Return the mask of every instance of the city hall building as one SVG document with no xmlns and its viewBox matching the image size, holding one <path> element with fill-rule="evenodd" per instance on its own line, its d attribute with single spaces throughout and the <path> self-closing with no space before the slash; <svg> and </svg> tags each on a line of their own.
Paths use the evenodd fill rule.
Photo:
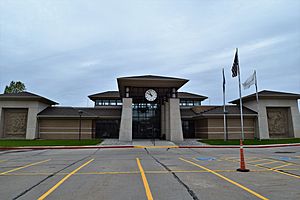
<svg viewBox="0 0 300 200">
<path fill-rule="evenodd" d="M 189 80 L 180 78 L 147 75 L 117 78 L 118 91 L 108 91 L 90 95 L 89 97 L 94 103 L 94 107 L 66 107 L 58 106 L 56 102 L 32 93 L 26 92 L 11 94 L 0 94 L 0 138 L 53 139 L 66 139 L 117 138 L 121 141 L 131 141 L 135 139 L 151 139 L 155 138 L 173 141 L 182 141 L 186 138 L 219 139 L 224 139 L 223 106 L 204 106 L 200 104 L 208 97 L 202 95 L 179 91 Z M 251 139 L 256 138 L 266 139 L 271 138 L 286 138 L 293 137 L 300 138 L 300 118 L 297 101 L 300 97 L 298 94 L 262 90 L 259 94 L 259 105 L 256 104 L 255 94 L 243 97 L 243 107 L 244 129 L 245 138 Z M 229 139 L 239 139 L 241 135 L 239 100 L 233 100 L 230 105 L 226 105 L 227 127 Z"/>
</svg>

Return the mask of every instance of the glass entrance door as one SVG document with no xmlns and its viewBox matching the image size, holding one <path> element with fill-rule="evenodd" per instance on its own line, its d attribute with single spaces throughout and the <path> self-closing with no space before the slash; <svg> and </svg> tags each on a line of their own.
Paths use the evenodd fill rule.
<svg viewBox="0 0 300 200">
<path fill-rule="evenodd" d="M 142 139 L 159 138 L 160 134 L 161 119 L 160 118 L 160 111 L 161 109 L 159 104 L 155 103 L 134 103 L 133 106 L 133 138 L 136 139 Z"/>
<path fill-rule="evenodd" d="M 95 123 L 96 128 L 95 129 L 95 137 L 98 138 L 118 138 L 119 136 L 119 120 L 97 120 Z"/>
</svg>

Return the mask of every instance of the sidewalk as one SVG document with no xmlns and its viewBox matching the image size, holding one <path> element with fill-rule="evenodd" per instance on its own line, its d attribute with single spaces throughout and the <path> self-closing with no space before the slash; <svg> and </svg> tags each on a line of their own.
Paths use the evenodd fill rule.
<svg viewBox="0 0 300 200">
<path fill-rule="evenodd" d="M 183 139 L 185 140 L 181 142 L 177 142 L 175 143 L 179 146 L 206 146 L 209 144 L 202 143 L 197 141 L 200 139 Z"/>
<path fill-rule="evenodd" d="M 142 139 L 136 139 L 130 142 L 122 142 L 117 139 L 105 139 L 102 143 L 97 145 L 77 146 L 33 146 L 11 147 L 0 147 L 0 151 L 13 150 L 20 150 L 29 149 L 33 150 L 56 149 L 94 149 L 101 148 L 105 149 L 122 148 L 225 148 L 240 148 L 240 145 L 210 145 L 198 142 L 196 139 L 185 139 L 184 141 L 176 143 L 170 141 L 162 140 L 156 139 L 158 140 Z M 282 144 L 260 145 L 243 145 L 244 148 L 269 148 L 286 147 L 290 147 L 299 146 L 300 148 L 300 143 L 292 143 L 290 144 Z"/>
<path fill-rule="evenodd" d="M 145 139 L 134 139 L 133 141 L 127 142 L 120 141 L 117 139 L 106 139 L 98 146 L 126 146 L 130 145 L 135 146 L 177 146 L 176 144 L 170 141 L 155 139 L 157 140 Z"/>
</svg>

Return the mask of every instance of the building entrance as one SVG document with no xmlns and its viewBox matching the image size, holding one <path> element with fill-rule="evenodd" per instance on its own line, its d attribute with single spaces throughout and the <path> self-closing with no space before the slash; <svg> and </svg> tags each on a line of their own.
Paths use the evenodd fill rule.
<svg viewBox="0 0 300 200">
<path fill-rule="evenodd" d="M 133 106 L 133 139 L 143 139 L 158 138 L 160 137 L 161 123 L 161 118 L 160 120 L 161 112 L 160 114 L 161 109 L 160 105 L 157 103 L 134 103 Z"/>
<path fill-rule="evenodd" d="M 95 121 L 95 138 L 118 138 L 119 136 L 119 127 L 120 125 L 119 120 L 99 120 Z"/>
</svg>

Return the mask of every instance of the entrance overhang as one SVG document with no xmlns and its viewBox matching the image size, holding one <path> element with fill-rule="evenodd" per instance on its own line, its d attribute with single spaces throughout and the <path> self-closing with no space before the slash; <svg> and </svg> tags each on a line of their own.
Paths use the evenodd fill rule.
<svg viewBox="0 0 300 200">
<path fill-rule="evenodd" d="M 139 76 L 123 77 L 117 78 L 118 85 L 119 91 L 121 97 L 125 97 L 125 93 L 126 87 L 142 87 L 161 88 L 174 88 L 177 90 L 180 88 L 190 80 L 180 78 L 168 77 L 148 75 L 147 75 L 145 76 Z"/>
</svg>

